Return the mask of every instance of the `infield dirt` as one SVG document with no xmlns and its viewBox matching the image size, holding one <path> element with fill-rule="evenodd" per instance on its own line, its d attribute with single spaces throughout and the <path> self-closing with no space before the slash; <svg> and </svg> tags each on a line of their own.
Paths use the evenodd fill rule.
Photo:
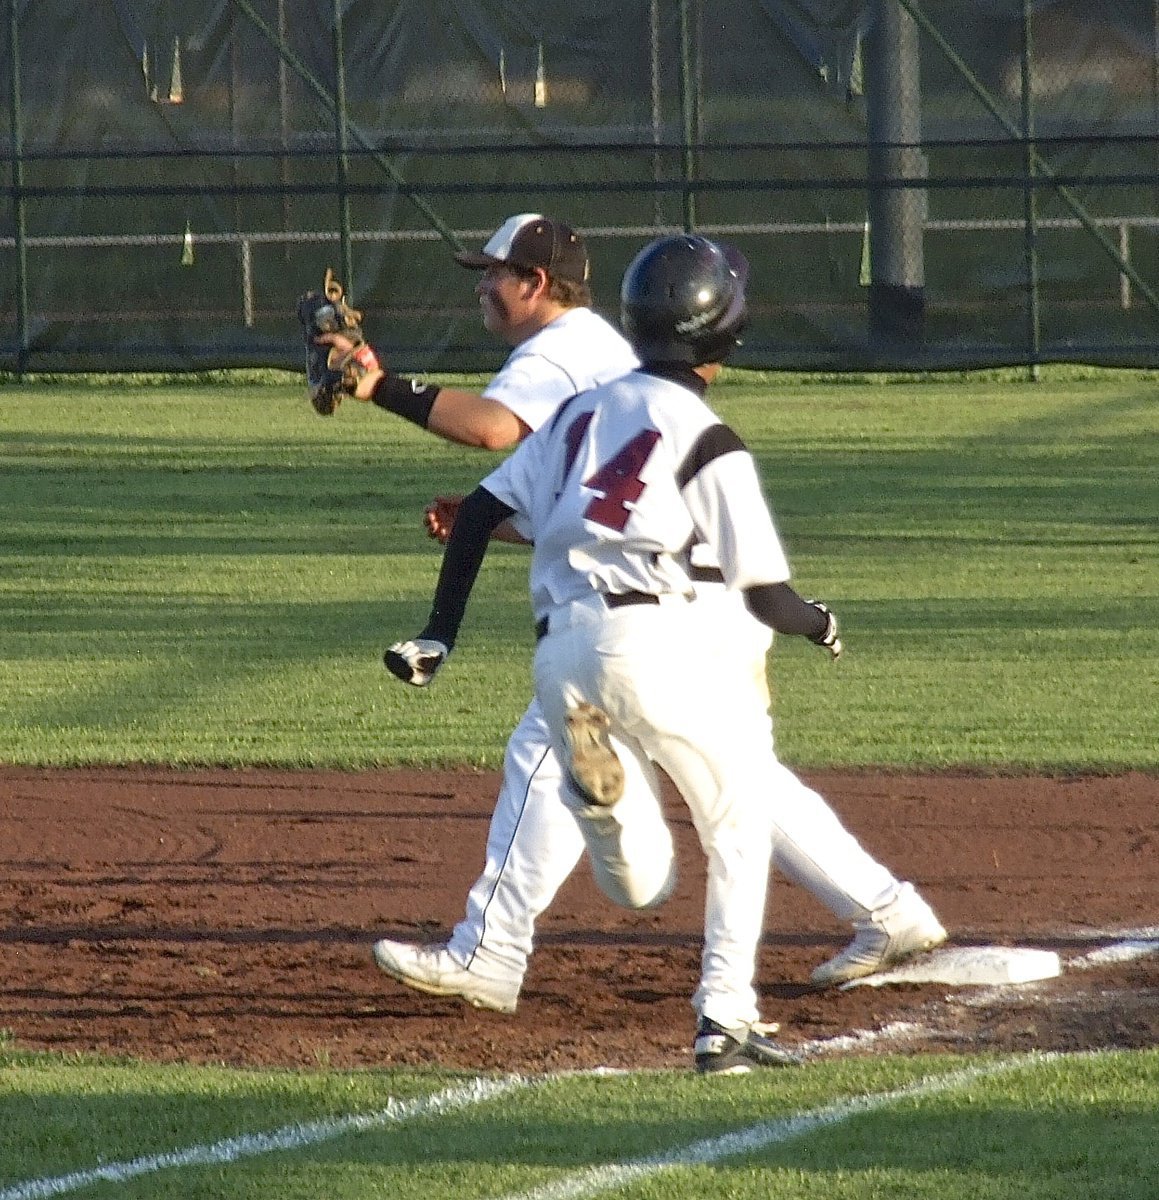
<svg viewBox="0 0 1159 1200">
<path fill-rule="evenodd" d="M 344 1067 L 425 1064 L 479 1070 L 689 1066 L 703 901 L 703 859 L 686 813 L 673 794 L 667 798 L 682 865 L 679 890 L 663 908 L 638 915 L 617 910 L 601 897 L 582 863 L 545 915 L 517 1014 L 506 1017 L 408 991 L 374 969 L 369 946 L 378 937 L 441 941 L 453 925 L 479 869 L 498 777 L 493 773 L 448 771 L 344 773 L 138 769 L 37 770 L 0 768 L 3 877 L 0 881 L 0 1024 L 18 1046 L 200 1062 Z M 864 844 L 899 875 L 917 882 L 959 945 L 1020 945 L 1059 951 L 1062 977 L 1012 989 L 951 989 L 939 984 L 813 992 L 803 983 L 850 935 L 812 897 L 774 876 L 758 970 L 764 1016 L 781 1023 L 784 1043 L 809 1047 L 859 1033 L 841 1052 L 1134 1048 L 1159 1044 L 1159 953 L 1075 970 L 1078 961 L 1122 932 L 1159 926 L 1159 777 L 1141 774 L 1056 778 L 806 772 Z"/>
</svg>

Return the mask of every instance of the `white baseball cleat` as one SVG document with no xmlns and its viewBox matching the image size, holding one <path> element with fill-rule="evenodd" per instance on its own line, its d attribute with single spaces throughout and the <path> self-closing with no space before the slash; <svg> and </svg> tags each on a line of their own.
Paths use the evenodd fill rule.
<svg viewBox="0 0 1159 1200">
<path fill-rule="evenodd" d="M 600 807 L 610 807 L 619 801 L 624 793 L 625 777 L 623 768 L 609 740 L 610 719 L 605 712 L 590 703 L 582 702 L 569 710 L 566 720 L 565 738 L 567 750 L 566 770 L 571 783 L 588 803 Z"/>
<path fill-rule="evenodd" d="M 376 965 L 384 972 L 404 985 L 431 995 L 457 997 L 475 1007 L 506 1013 L 515 1013 L 521 982 L 488 978 L 459 964 L 444 945 L 421 946 L 383 939 L 373 945 L 373 954 Z"/>
<path fill-rule="evenodd" d="M 898 896 L 893 902 L 864 920 L 854 921 L 855 937 L 838 955 L 816 968 L 811 974 L 811 982 L 818 987 L 834 986 L 871 975 L 940 946 L 947 938 L 947 933 L 932 910 L 907 882 L 901 886 Z"/>
</svg>

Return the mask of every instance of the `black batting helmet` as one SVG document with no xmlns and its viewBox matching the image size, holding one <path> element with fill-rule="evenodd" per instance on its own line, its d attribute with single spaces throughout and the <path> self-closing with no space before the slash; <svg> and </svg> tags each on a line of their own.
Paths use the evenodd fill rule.
<svg viewBox="0 0 1159 1200">
<path fill-rule="evenodd" d="M 642 249 L 626 270 L 621 287 L 621 323 L 626 336 L 643 362 L 678 362 L 693 366 L 723 361 L 738 344 L 746 316 L 745 286 L 748 274 L 748 261 L 737 249 L 700 236 L 677 235 L 657 239 Z"/>
</svg>

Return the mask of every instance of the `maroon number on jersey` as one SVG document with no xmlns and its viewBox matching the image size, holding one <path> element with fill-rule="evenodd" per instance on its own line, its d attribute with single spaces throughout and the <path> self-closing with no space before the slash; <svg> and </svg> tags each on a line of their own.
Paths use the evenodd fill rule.
<svg viewBox="0 0 1159 1200">
<path fill-rule="evenodd" d="M 636 503 L 646 487 L 639 477 L 660 435 L 656 430 L 647 429 L 637 434 L 618 451 L 609 461 L 583 482 L 584 486 L 603 493 L 602 498 L 592 499 L 584 513 L 586 519 L 618 531 L 623 530 L 631 514 L 630 505 Z"/>
</svg>

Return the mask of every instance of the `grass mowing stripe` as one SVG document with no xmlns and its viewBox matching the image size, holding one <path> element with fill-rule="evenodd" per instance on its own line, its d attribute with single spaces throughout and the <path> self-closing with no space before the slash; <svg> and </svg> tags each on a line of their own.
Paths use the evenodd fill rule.
<svg viewBox="0 0 1159 1200">
<path fill-rule="evenodd" d="M 881 1093 L 857 1095 L 822 1107 L 627 1162 L 589 1168 L 540 1187 L 503 1196 L 499 1200 L 577 1200 L 629 1185 L 672 1168 L 701 1166 L 767 1148 L 905 1100 L 936 1095 L 973 1082 L 1029 1066 L 1052 1062 L 1068 1056 L 1056 1052 L 1028 1055 L 923 1079 L 911 1085 Z"/>
<path fill-rule="evenodd" d="M 442 1114 L 486 1101 L 536 1082 L 531 1078 L 512 1076 L 497 1080 L 477 1078 L 467 1084 L 405 1102 L 390 1101 L 385 1108 L 372 1112 L 286 1126 L 270 1132 L 250 1134 L 125 1162 L 111 1163 L 59 1176 L 26 1181 L 0 1190 L 0 1200 L 35 1200 L 64 1194 L 101 1182 L 122 1182 L 166 1169 L 223 1164 L 279 1151 L 303 1149 L 351 1133 L 359 1133 L 416 1118 Z"/>
<path fill-rule="evenodd" d="M 50 406 L 35 388 L 6 389 L 0 409 L 0 705 L 0 761 L 30 765 L 133 763 L 363 767 L 400 764 L 500 766 L 505 738 L 527 705 L 531 641 L 526 550 L 503 545 L 492 550 L 451 670 L 431 695 L 396 684 L 381 667 L 382 648 L 426 618 L 439 560 L 417 517 L 433 491 L 469 491 L 499 456 L 453 446 L 363 404 L 322 423 L 295 387 L 99 388 L 55 385 Z M 795 767 L 880 766 L 1073 771 L 1157 770 L 1151 664 L 1159 655 L 1159 571 L 1151 478 L 1159 418 L 1154 382 L 1134 375 L 1025 387 L 976 381 L 950 386 L 770 386 L 770 377 L 743 373 L 717 394 L 722 415 L 756 454 L 799 583 L 831 601 L 848 636 L 841 669 L 833 671 L 808 643 L 786 638 L 773 653 L 778 745 Z"/>
</svg>

